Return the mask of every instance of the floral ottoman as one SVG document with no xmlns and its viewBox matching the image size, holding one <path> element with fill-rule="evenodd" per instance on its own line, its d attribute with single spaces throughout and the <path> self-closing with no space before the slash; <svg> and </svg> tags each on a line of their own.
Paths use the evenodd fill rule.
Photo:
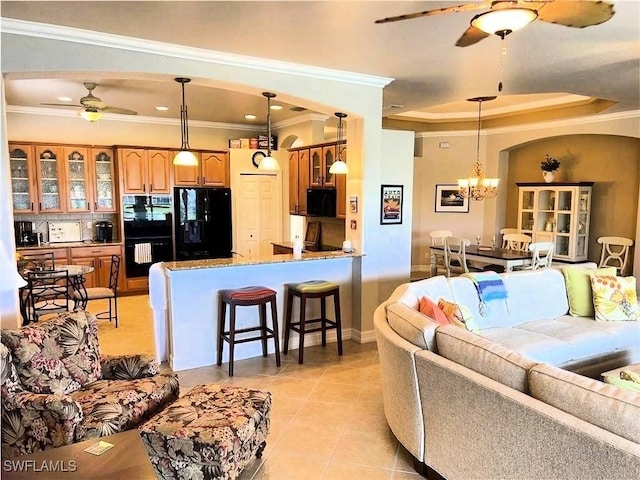
<svg viewBox="0 0 640 480">
<path fill-rule="evenodd" d="M 271 403 L 271 393 L 227 385 L 208 384 L 197 386 L 138 428 L 158 477 L 164 479 L 235 479 L 254 456 L 260 458 L 265 447 L 270 424 L 269 416 Z"/>
</svg>

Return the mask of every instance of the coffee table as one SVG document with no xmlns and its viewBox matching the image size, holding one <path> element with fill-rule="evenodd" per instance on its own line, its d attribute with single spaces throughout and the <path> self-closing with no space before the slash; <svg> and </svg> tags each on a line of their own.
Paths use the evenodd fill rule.
<svg viewBox="0 0 640 480">
<path fill-rule="evenodd" d="M 2 458 L 2 479 L 8 479 L 72 479 L 113 480 L 120 479 L 153 480 L 157 478 L 137 429 L 127 431 L 112 435 L 88 440 L 81 442 L 10 459 Z M 98 456 L 83 451 L 101 440 L 114 444 L 113 448 Z"/>
</svg>

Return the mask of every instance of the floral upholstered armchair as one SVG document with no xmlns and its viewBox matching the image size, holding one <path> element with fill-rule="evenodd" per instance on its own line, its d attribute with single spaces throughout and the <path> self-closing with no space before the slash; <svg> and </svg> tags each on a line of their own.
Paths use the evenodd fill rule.
<svg viewBox="0 0 640 480">
<path fill-rule="evenodd" d="M 158 374 L 158 365 L 149 357 L 141 355 L 117 356 L 101 356 L 99 349 L 96 318 L 88 312 L 78 311 L 58 315 L 50 319 L 15 330 L 2 330 L 0 350 L 1 384 L 2 454 L 4 459 L 119 432 L 134 428 L 178 398 L 179 386 L 176 374 Z"/>
</svg>

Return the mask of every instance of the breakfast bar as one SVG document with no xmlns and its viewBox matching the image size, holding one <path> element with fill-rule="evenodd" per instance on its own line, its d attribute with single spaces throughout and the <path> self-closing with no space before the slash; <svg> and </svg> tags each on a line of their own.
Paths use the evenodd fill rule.
<svg viewBox="0 0 640 480">
<path fill-rule="evenodd" d="M 351 338 L 353 294 L 352 281 L 359 276 L 361 255 L 334 251 L 304 253 L 301 258 L 286 254 L 249 258 L 243 257 L 189 261 L 165 262 L 150 271 L 150 302 L 153 308 L 156 327 L 156 343 L 161 342 L 160 351 L 166 351 L 166 357 L 173 372 L 216 364 L 216 347 L 218 303 L 218 292 L 223 289 L 232 289 L 255 285 L 265 286 L 277 291 L 277 312 L 280 325 L 280 340 L 282 345 L 285 284 L 320 279 L 340 285 L 343 339 Z M 263 355 L 259 341 L 237 345 L 235 353 L 235 360 Z M 236 323 L 238 328 L 257 324 L 257 313 L 252 309 L 240 309 L 237 314 Z M 320 343 L 320 334 L 305 336 L 306 345 Z M 228 361 L 228 349 L 224 350 L 223 363 Z M 335 341 L 336 333 L 332 332 L 327 341 Z M 273 353 L 273 344 L 269 343 L 269 353 Z M 310 305 L 309 314 L 317 314 Z M 291 344 L 296 345 L 296 337 L 292 337 Z"/>
</svg>

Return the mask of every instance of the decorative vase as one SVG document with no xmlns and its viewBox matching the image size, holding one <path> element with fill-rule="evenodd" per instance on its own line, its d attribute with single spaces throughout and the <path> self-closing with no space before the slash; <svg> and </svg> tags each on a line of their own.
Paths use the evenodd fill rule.
<svg viewBox="0 0 640 480">
<path fill-rule="evenodd" d="M 543 177 L 545 182 L 548 183 L 552 183 L 554 179 L 554 172 L 552 171 L 543 171 Z"/>
</svg>

